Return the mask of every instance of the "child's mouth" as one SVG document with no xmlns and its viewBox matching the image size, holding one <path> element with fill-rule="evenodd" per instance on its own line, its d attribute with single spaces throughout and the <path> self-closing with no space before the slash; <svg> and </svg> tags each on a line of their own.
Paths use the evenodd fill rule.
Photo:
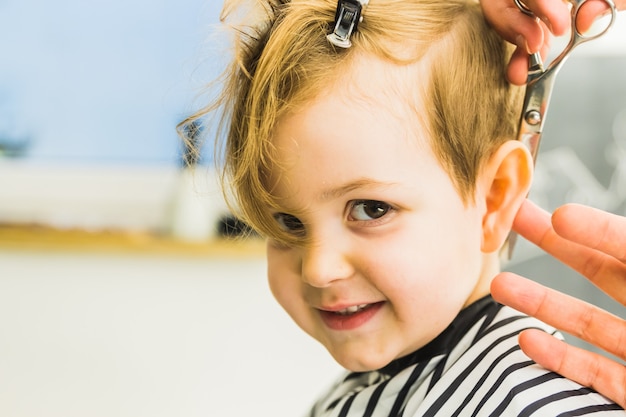
<svg viewBox="0 0 626 417">
<path fill-rule="evenodd" d="M 378 303 L 364 304 L 351 306 L 341 310 L 331 311 L 320 310 L 320 314 L 323 321 L 331 330 L 353 330 L 369 321 L 380 309 L 383 306 L 384 302 L 376 302 Z"/>
<path fill-rule="evenodd" d="M 342 310 L 334 312 L 337 314 L 342 315 L 350 315 L 363 310 L 367 308 L 373 304 L 361 304 L 363 305 L 352 306 Z"/>
</svg>

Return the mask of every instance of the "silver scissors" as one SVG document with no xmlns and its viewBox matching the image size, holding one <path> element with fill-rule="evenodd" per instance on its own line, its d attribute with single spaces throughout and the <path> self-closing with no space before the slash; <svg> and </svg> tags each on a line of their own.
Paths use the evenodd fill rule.
<svg viewBox="0 0 626 417">
<path fill-rule="evenodd" d="M 529 149 L 534 161 L 536 160 L 545 121 L 556 77 L 559 71 L 571 53 L 578 45 L 598 38 L 604 35 L 614 23 L 617 12 L 613 0 L 603 0 L 610 9 L 610 21 L 600 30 L 588 35 L 579 32 L 576 22 L 581 7 L 589 0 L 568 0 L 571 5 L 571 33 L 569 42 L 560 54 L 550 62 L 546 68 L 539 53 L 529 55 L 529 68 L 525 96 L 521 114 L 517 139 L 526 145 Z M 520 0 L 513 0 L 521 12 L 530 16 L 535 17 L 532 11 Z M 509 235 L 508 256 L 511 259 L 517 236 L 514 231 Z"/>
</svg>

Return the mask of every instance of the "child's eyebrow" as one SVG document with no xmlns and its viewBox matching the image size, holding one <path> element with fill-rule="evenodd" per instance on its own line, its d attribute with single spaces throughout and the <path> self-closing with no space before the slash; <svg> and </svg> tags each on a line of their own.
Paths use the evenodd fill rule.
<svg viewBox="0 0 626 417">
<path fill-rule="evenodd" d="M 361 178 L 333 188 L 326 190 L 322 193 L 321 200 L 328 200 L 339 197 L 349 192 L 360 189 L 365 188 L 378 188 L 389 187 L 397 184 L 390 182 L 383 182 L 368 178 Z"/>
</svg>

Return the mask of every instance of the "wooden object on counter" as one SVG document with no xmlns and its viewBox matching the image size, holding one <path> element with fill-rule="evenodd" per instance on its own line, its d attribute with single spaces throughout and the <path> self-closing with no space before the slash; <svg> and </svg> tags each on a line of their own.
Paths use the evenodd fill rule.
<svg viewBox="0 0 626 417">
<path fill-rule="evenodd" d="M 0 250 L 19 250 L 75 252 L 95 252 L 182 256 L 224 258 L 254 258 L 263 257 L 265 253 L 265 244 L 262 239 L 253 237 L 242 239 L 215 239 L 204 242 L 197 242 L 185 241 L 166 236 L 161 236 L 153 233 L 129 231 L 91 231 L 79 229 L 70 229 L 66 230 L 43 226 L 33 225 L 0 225 Z"/>
</svg>

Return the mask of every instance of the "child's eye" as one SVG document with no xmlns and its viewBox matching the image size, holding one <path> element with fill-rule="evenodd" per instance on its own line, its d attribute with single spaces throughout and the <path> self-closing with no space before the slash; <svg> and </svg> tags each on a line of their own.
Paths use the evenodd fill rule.
<svg viewBox="0 0 626 417">
<path fill-rule="evenodd" d="M 349 214 L 351 220 L 362 221 L 369 221 L 378 219 L 386 215 L 392 208 L 389 204 L 381 201 L 371 200 L 359 200 L 353 202 Z"/>
<path fill-rule="evenodd" d="M 304 230 L 304 226 L 302 222 L 296 217 L 292 215 L 284 213 L 275 213 L 274 217 L 281 228 L 283 230 L 291 234 L 301 234 Z"/>
</svg>

